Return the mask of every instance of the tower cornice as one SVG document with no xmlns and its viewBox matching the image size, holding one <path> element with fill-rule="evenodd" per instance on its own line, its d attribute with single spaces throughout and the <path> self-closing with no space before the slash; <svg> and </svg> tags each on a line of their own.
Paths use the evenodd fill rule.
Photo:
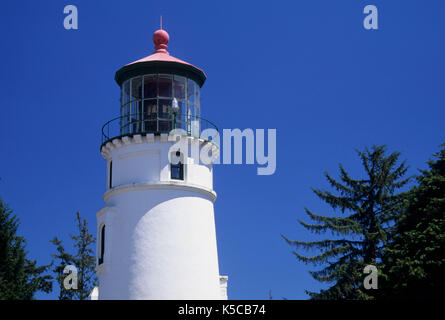
<svg viewBox="0 0 445 320">
<path fill-rule="evenodd" d="M 217 195 L 215 191 L 200 185 L 193 184 L 185 182 L 175 181 L 158 181 L 154 182 L 135 183 L 117 186 L 112 188 L 108 190 L 104 193 L 103 198 L 106 203 L 109 199 L 116 195 L 128 192 L 140 190 L 181 190 L 195 192 L 201 194 L 213 202 L 216 202 Z"/>
<path fill-rule="evenodd" d="M 108 141 L 101 146 L 101 153 L 104 158 L 108 160 L 112 151 L 128 146 L 133 145 L 148 144 L 158 142 L 168 142 L 173 143 L 168 140 L 168 134 L 162 134 L 158 135 L 150 134 L 136 134 L 134 135 L 128 135 L 120 137 L 115 138 L 110 141 Z M 218 145 L 206 139 L 196 137 L 192 136 L 183 136 L 191 141 L 195 141 L 199 143 L 199 145 L 203 145 L 207 143 L 212 144 L 211 150 L 215 158 L 219 155 L 219 149 Z"/>
</svg>

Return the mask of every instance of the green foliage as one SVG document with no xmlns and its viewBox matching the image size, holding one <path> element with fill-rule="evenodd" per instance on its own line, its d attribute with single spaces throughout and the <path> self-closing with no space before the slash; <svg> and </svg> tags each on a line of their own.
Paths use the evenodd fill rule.
<svg viewBox="0 0 445 320">
<path fill-rule="evenodd" d="M 59 300 L 70 300 L 74 299 L 74 290 L 66 290 L 63 284 L 64 279 L 68 275 L 64 273 L 65 267 L 69 265 L 74 265 L 74 257 L 70 254 L 66 252 L 61 240 L 60 240 L 55 237 L 52 241 L 49 241 L 56 246 L 57 253 L 52 255 L 54 259 L 58 259 L 58 264 L 54 265 L 53 271 L 56 275 L 56 280 L 59 286 Z"/>
<path fill-rule="evenodd" d="M 95 238 L 89 233 L 86 219 L 82 218 L 78 211 L 76 214 L 76 219 L 78 234 L 74 235 L 70 234 L 70 238 L 74 241 L 74 246 L 76 250 L 75 254 L 68 253 L 63 246 L 61 241 L 55 238 L 51 241 L 56 247 L 57 253 L 52 255 L 58 261 L 53 270 L 56 274 L 56 279 L 60 287 L 59 299 L 64 300 L 86 300 L 97 282 L 95 271 L 95 255 L 94 250 Z M 77 289 L 65 289 L 64 284 L 64 280 L 67 275 L 64 272 L 65 267 L 69 265 L 74 265 L 77 269 L 78 282 L 77 283 Z"/>
<path fill-rule="evenodd" d="M 402 179 L 407 170 L 405 163 L 397 164 L 400 154 L 396 152 L 386 155 L 385 146 L 375 146 L 357 152 L 365 171 L 366 177 L 362 179 L 352 179 L 340 163 L 340 183 L 325 172 L 326 179 L 338 194 L 317 189 L 312 189 L 315 194 L 334 209 L 340 210 L 343 216 L 333 217 L 318 215 L 306 208 L 305 211 L 314 224 L 307 223 L 299 220 L 300 224 L 309 231 L 318 234 L 330 232 L 334 239 L 325 239 L 311 242 L 291 240 L 283 236 L 287 243 L 297 249 L 312 250 L 318 250 L 320 254 L 310 257 L 305 256 L 293 251 L 298 260 L 318 266 L 322 266 L 322 269 L 310 272 L 314 279 L 332 285 L 326 290 L 322 290 L 318 293 L 305 291 L 313 299 L 373 299 L 372 292 L 363 288 L 363 269 L 367 264 L 377 265 L 383 255 L 382 245 L 386 242 L 391 231 L 391 225 L 404 206 L 405 193 L 396 192 L 409 182 L 409 178 Z"/>
<path fill-rule="evenodd" d="M 444 144 L 442 150 L 434 155 L 435 159 L 428 162 L 429 170 L 421 171 L 421 175 L 417 177 L 418 185 L 411 190 L 408 207 L 398 221 L 392 239 L 385 250 L 383 274 L 381 285 L 381 298 L 437 298 L 445 293 L 445 148 Z"/>
<path fill-rule="evenodd" d="M 17 235 L 17 231 L 19 223 L 18 219 L 13 213 L 6 203 L 0 198 L 0 300 L 28 300 L 33 299 L 36 292 L 41 291 L 48 293 L 52 290 L 51 276 L 43 274 L 49 269 L 50 265 L 42 266 L 38 267 L 35 262 L 26 258 L 27 253 L 25 250 L 26 243 L 24 238 Z"/>
</svg>

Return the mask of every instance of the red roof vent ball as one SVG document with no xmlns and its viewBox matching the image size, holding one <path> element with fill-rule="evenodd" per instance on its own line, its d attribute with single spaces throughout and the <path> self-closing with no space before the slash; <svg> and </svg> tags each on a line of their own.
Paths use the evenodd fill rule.
<svg viewBox="0 0 445 320">
<path fill-rule="evenodd" d="M 169 34 L 164 30 L 160 29 L 156 31 L 155 31 L 153 35 L 153 41 L 155 45 L 155 48 L 157 52 L 164 51 L 166 50 L 168 42 L 169 42 Z"/>
</svg>

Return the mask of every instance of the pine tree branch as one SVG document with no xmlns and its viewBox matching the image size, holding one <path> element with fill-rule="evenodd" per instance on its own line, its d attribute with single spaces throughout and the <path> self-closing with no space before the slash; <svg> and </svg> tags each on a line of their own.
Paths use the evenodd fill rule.
<svg viewBox="0 0 445 320">
<path fill-rule="evenodd" d="M 342 197 L 336 196 L 331 193 L 328 191 L 323 191 L 313 188 L 311 188 L 314 193 L 321 199 L 330 205 L 333 209 L 340 208 L 343 214 L 346 210 L 356 211 L 360 209 L 360 207 L 354 202 L 356 202 L 356 198 L 350 197 Z"/>
<path fill-rule="evenodd" d="M 297 248 L 302 248 L 306 250 L 315 249 L 332 249 L 341 246 L 346 246 L 346 245 L 350 246 L 361 245 L 363 241 L 355 241 L 343 239 L 339 240 L 329 240 L 329 239 L 318 241 L 303 241 L 291 240 L 282 235 L 282 236 L 288 244 Z"/>
</svg>

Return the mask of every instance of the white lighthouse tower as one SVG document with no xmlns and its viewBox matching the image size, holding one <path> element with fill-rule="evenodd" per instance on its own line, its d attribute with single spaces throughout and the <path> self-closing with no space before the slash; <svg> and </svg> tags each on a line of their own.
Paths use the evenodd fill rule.
<svg viewBox="0 0 445 320">
<path fill-rule="evenodd" d="M 153 36 L 155 51 L 149 56 L 124 66 L 116 72 L 115 79 L 121 89 L 121 99 L 120 116 L 106 123 L 102 129 L 103 139 L 100 151 L 107 162 L 107 188 L 103 197 L 106 204 L 97 214 L 97 273 L 99 280 L 99 299 L 227 299 L 226 290 L 227 278 L 219 275 L 214 215 L 214 202 L 217 194 L 213 191 L 213 173 L 212 164 L 203 164 L 192 157 L 179 151 L 170 151 L 174 142 L 168 139 L 168 133 L 173 129 L 183 129 L 188 142 L 201 148 L 206 145 L 217 151 L 217 145 L 200 135 L 204 127 L 212 127 L 211 123 L 201 118 L 200 90 L 206 78 L 204 72 L 195 66 L 171 56 L 167 51 L 168 33 L 162 29 L 155 32 Z M 169 158 L 178 160 L 172 163 Z"/>
</svg>

